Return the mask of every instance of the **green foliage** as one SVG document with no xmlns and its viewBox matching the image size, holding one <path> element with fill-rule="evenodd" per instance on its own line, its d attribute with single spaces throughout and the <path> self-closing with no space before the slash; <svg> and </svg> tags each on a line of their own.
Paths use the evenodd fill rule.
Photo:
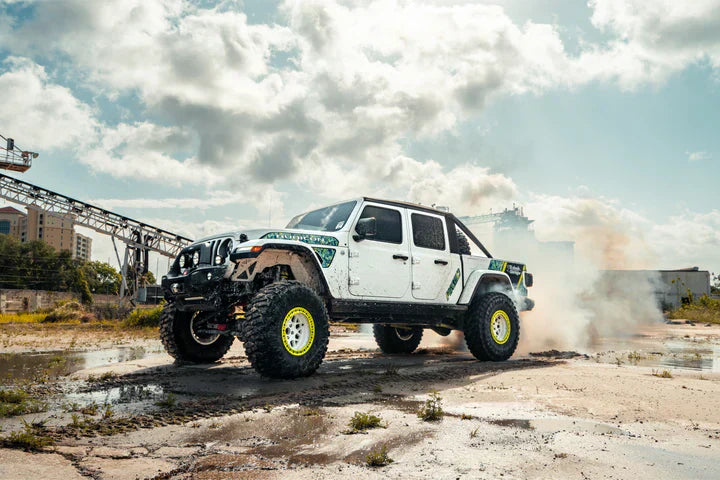
<svg viewBox="0 0 720 480">
<path fill-rule="evenodd" d="M 155 405 L 159 407 L 169 409 L 174 407 L 177 403 L 177 399 L 175 395 L 171 393 L 168 393 L 164 398 L 156 402 Z"/>
<path fill-rule="evenodd" d="M 684 319 L 697 322 L 714 323 L 720 323 L 720 300 L 712 298 L 706 295 L 701 296 L 689 304 L 685 304 L 667 313 L 668 318 L 675 319 Z"/>
<path fill-rule="evenodd" d="M 23 420 L 23 430 L 12 432 L 6 437 L 0 439 L 0 444 L 5 447 L 10 448 L 18 448 L 27 451 L 36 451 L 53 444 L 53 440 L 49 437 L 44 435 L 44 422 L 34 423 L 29 423 Z"/>
<path fill-rule="evenodd" d="M 661 370 L 663 371 L 657 370 L 653 370 L 651 375 L 661 378 L 671 378 L 673 377 L 671 371 L 667 370 Z"/>
<path fill-rule="evenodd" d="M 140 328 L 143 327 L 158 327 L 159 325 L 163 306 L 159 304 L 159 306 L 147 309 L 137 309 L 131 312 L 126 318 L 123 323 L 126 327 Z"/>
<path fill-rule="evenodd" d="M 366 430 L 375 428 L 384 427 L 381 423 L 381 418 L 370 413 L 356 412 L 350 420 L 348 425 L 350 429 L 349 433 L 354 433 L 366 431 Z"/>
<path fill-rule="evenodd" d="M 21 389 L 16 388 L 14 389 L 8 389 L 0 390 L 0 417 L 8 417 L 41 412 L 45 410 L 47 406 L 43 403 L 33 398 L 25 391 Z"/>
<path fill-rule="evenodd" d="M 434 390 L 430 392 L 430 397 L 418 411 L 418 417 L 425 421 L 437 421 L 441 420 L 444 414 L 441 404 L 441 400 L 442 400 L 437 391 Z"/>
<path fill-rule="evenodd" d="M 0 289 L 30 289 L 60 291 L 71 291 L 79 294 L 83 304 L 92 304 L 92 292 L 115 294 L 119 291 L 120 275 L 112 266 L 103 262 L 84 262 L 72 259 L 72 255 L 68 250 L 56 251 L 44 242 L 39 240 L 23 243 L 8 235 L 0 235 L 0 259 L 2 259 L 2 273 L 0 277 Z"/>
<path fill-rule="evenodd" d="M 366 464 L 371 467 L 380 467 L 385 466 L 395 461 L 387 455 L 387 448 L 384 444 L 380 450 L 374 450 L 369 453 L 366 457 Z"/>
</svg>

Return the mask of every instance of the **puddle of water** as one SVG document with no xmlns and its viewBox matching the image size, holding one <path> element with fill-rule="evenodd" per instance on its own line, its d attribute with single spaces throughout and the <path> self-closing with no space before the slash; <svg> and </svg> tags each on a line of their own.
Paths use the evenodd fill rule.
<svg viewBox="0 0 720 480">
<path fill-rule="evenodd" d="M 88 405 L 94 403 L 101 405 L 105 404 L 118 405 L 141 403 L 145 403 L 159 398 L 163 395 L 164 391 L 162 386 L 154 384 L 146 384 L 142 385 L 126 385 L 104 389 L 85 392 L 70 393 L 65 395 L 64 399 L 69 403 L 77 403 L 81 405 Z"/>
<path fill-rule="evenodd" d="M 562 431 L 569 432 L 585 432 L 597 434 L 626 434 L 622 429 L 608 425 L 589 421 L 566 418 L 544 418 L 542 419 L 510 419 L 486 420 L 488 423 L 503 427 L 517 428 L 527 430 L 532 430 L 543 433 L 550 433 Z"/>
<path fill-rule="evenodd" d="M 75 352 L 61 351 L 38 353 L 0 353 L 0 371 L 5 379 L 20 380 L 30 379 L 44 373 L 54 377 L 69 374 L 81 370 L 110 364 L 143 359 L 151 354 L 143 347 L 120 347 L 111 349 L 82 352 Z"/>
<path fill-rule="evenodd" d="M 599 360 L 604 363 L 616 363 L 619 358 L 623 364 L 637 366 L 673 369 L 685 369 L 697 371 L 720 372 L 720 344 L 690 338 L 684 339 L 676 338 L 657 342 L 653 344 L 642 340 L 634 341 L 630 338 L 623 338 L 616 342 L 611 339 L 603 339 L 602 343 L 594 345 L 595 350 L 602 351 L 601 346 L 614 350 L 598 354 Z"/>
</svg>

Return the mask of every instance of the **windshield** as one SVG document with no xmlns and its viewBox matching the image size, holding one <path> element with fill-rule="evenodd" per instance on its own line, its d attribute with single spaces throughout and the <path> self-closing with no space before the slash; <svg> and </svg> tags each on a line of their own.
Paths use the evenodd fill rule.
<svg viewBox="0 0 720 480">
<path fill-rule="evenodd" d="M 301 214 L 293 218 L 286 227 L 290 228 L 323 231 L 338 231 L 344 226 L 355 206 L 357 202 L 354 201 L 338 204 L 326 207 L 306 213 Z"/>
</svg>

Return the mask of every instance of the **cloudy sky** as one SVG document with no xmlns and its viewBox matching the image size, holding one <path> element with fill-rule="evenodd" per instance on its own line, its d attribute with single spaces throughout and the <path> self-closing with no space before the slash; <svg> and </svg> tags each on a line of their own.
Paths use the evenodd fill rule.
<svg viewBox="0 0 720 480">
<path fill-rule="evenodd" d="M 520 203 L 534 220 L 537 237 L 543 240 L 576 240 L 580 249 L 606 248 L 587 239 L 622 237 L 630 267 L 669 268 L 698 265 L 718 272 L 720 263 L 720 0 L 645 0 L 327 1 L 38 0 L 0 0 L 0 133 L 14 137 L 20 146 L 42 153 L 23 179 L 193 237 L 233 228 L 284 224 L 293 214 L 321 204 L 364 194 L 449 206 L 458 214 L 479 214 Z M 102 261 L 111 256 L 109 242 L 96 240 L 95 254 Z"/>
</svg>

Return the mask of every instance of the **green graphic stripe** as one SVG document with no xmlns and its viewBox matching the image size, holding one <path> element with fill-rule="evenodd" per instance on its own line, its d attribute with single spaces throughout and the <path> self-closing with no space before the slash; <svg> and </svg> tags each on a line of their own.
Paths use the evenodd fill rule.
<svg viewBox="0 0 720 480">
<path fill-rule="evenodd" d="M 446 299 L 450 300 L 449 299 L 458 283 L 461 275 L 460 270 L 458 268 L 446 292 Z"/>
<path fill-rule="evenodd" d="M 315 252 L 320 260 L 322 268 L 328 268 L 331 264 L 334 258 L 336 251 L 335 249 L 331 248 L 316 247 L 312 247 Z"/>
<path fill-rule="evenodd" d="M 338 246 L 339 242 L 337 238 L 330 236 L 297 233 L 281 232 L 269 232 L 261 238 L 266 239 L 277 239 L 299 241 L 304 243 L 320 245 Z"/>
</svg>

